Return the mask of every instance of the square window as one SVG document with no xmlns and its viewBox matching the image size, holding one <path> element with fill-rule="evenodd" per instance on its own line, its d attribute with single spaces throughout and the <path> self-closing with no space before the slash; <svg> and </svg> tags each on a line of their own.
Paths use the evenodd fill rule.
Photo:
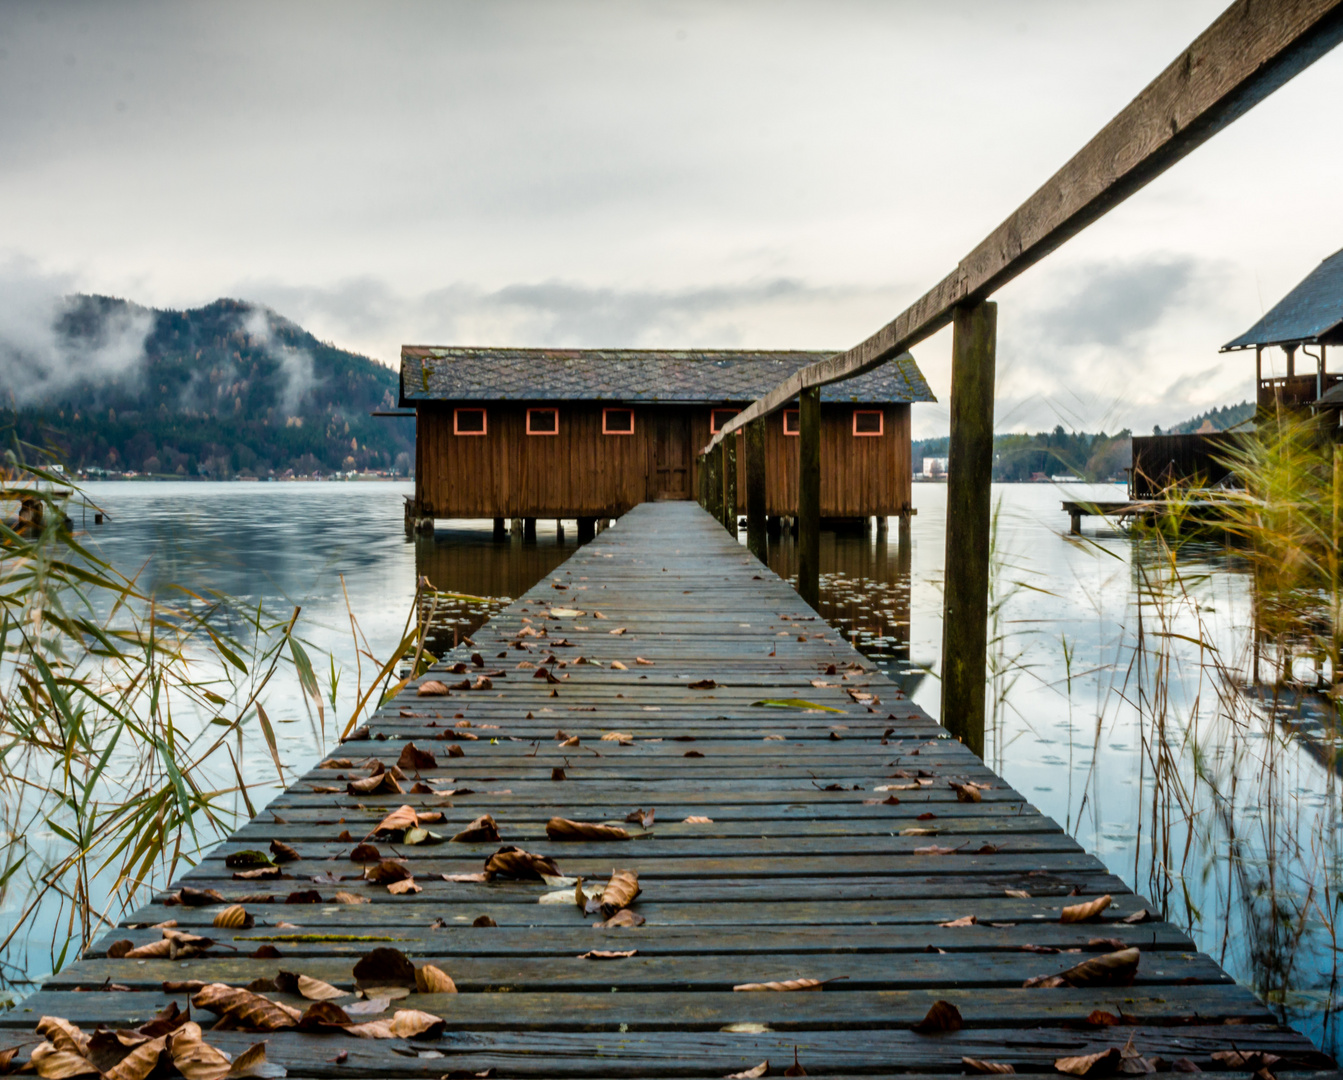
<svg viewBox="0 0 1343 1080">
<path fill-rule="evenodd" d="M 634 417 L 632 409 L 624 408 L 605 408 L 603 412 L 603 434 L 614 435 L 632 435 L 634 431 Z"/>
<path fill-rule="evenodd" d="M 737 415 L 742 410 L 730 408 L 711 409 L 711 434 L 718 434 L 725 423 Z M 742 433 L 739 429 L 738 434 Z"/>
<path fill-rule="evenodd" d="M 853 436 L 882 436 L 884 432 L 884 413 L 879 410 L 854 410 L 853 417 Z"/>
<path fill-rule="evenodd" d="M 786 409 L 783 413 L 783 430 L 785 435 L 790 436 L 798 436 L 800 433 L 799 409 Z"/>
<path fill-rule="evenodd" d="M 477 435 L 482 436 L 487 433 L 487 427 L 486 410 L 482 408 L 459 408 L 454 410 L 454 435 Z"/>
<path fill-rule="evenodd" d="M 554 408 L 528 408 L 527 413 L 527 435 L 558 435 L 558 410 Z"/>
</svg>

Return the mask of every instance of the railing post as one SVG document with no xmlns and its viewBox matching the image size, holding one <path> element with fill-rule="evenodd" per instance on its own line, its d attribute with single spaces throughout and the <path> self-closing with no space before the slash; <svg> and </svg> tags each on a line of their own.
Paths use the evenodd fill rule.
<svg viewBox="0 0 1343 1080">
<path fill-rule="evenodd" d="M 996 337 L 996 303 L 985 302 L 955 308 L 953 345 L 947 489 L 941 719 L 948 731 L 981 758 L 984 754 L 987 634 L 991 531 L 991 488 Z"/>
<path fill-rule="evenodd" d="M 798 591 L 804 601 L 813 607 L 817 605 L 819 597 L 820 450 L 821 426 L 820 387 L 810 387 L 799 394 L 799 459 L 797 508 L 798 522 Z"/>
<path fill-rule="evenodd" d="M 766 422 L 764 418 L 757 418 L 746 425 L 744 437 L 744 447 L 746 462 L 746 489 L 747 547 L 754 556 L 763 563 L 767 562 L 766 513 Z"/>
<path fill-rule="evenodd" d="M 699 453 L 696 458 L 696 498 L 699 505 L 703 508 L 707 507 L 706 485 L 707 457 L 704 453 Z"/>
<path fill-rule="evenodd" d="M 737 437 L 734 433 L 726 436 L 720 443 L 723 452 L 724 496 L 722 522 L 726 530 L 735 537 L 737 530 L 737 496 L 738 466 Z"/>
<path fill-rule="evenodd" d="M 722 463 L 723 455 L 721 441 L 706 454 L 706 510 L 717 520 L 722 521 L 723 488 L 722 477 Z"/>
</svg>

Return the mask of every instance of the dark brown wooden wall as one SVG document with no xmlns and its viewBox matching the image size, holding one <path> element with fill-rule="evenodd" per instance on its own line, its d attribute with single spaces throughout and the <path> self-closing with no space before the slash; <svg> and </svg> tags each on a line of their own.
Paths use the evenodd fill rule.
<svg viewBox="0 0 1343 1080">
<path fill-rule="evenodd" d="M 488 431 L 483 437 L 453 434 L 453 402 L 418 407 L 416 458 L 417 501 L 424 513 L 440 518 L 619 516 L 635 504 L 656 498 L 654 429 L 658 413 L 688 413 L 690 493 L 698 491 L 697 451 L 710 440 L 708 407 L 635 406 L 635 433 L 629 437 L 602 434 L 602 405 L 560 404 L 560 433 L 555 436 L 526 435 L 526 404 L 488 404 Z M 826 405 L 823 411 L 822 452 L 822 514 L 830 518 L 896 514 L 911 497 L 910 405 L 885 406 L 885 433 L 879 437 L 852 436 L 852 406 Z M 782 433 L 782 413 L 767 418 L 767 514 L 795 514 L 798 440 Z M 745 507 L 744 454 L 739 453 L 739 497 L 742 513 Z"/>
</svg>

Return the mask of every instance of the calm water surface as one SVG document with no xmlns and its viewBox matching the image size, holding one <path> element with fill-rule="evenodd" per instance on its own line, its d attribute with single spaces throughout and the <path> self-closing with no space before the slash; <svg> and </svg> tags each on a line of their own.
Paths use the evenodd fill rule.
<svg viewBox="0 0 1343 1080">
<path fill-rule="evenodd" d="M 1092 519 L 1082 540 L 1068 538 L 1060 498 L 1123 496 L 1112 486 L 1004 485 L 993 491 L 999 509 L 995 535 L 990 764 L 1137 890 L 1149 896 L 1239 979 L 1267 996 L 1292 1022 L 1334 1050 L 1334 926 L 1340 865 L 1336 773 L 1323 762 L 1315 716 L 1292 732 L 1261 717 L 1213 666 L 1244 664 L 1250 612 L 1250 583 L 1235 559 L 1216 547 L 1192 545 L 1181 554 L 1175 586 L 1158 552 Z M 324 753 L 353 704 L 356 652 L 349 624 L 351 611 L 376 655 L 389 653 L 403 632 L 419 574 L 441 589 L 482 598 L 453 602 L 439 613 L 444 636 L 468 632 L 502 603 L 524 591 L 576 550 L 572 523 L 563 540 L 543 521 L 535 543 L 493 542 L 488 522 L 463 522 L 412 542 L 402 534 L 402 502 L 410 483 L 94 484 L 89 493 L 110 512 L 108 523 L 88 529 L 104 556 L 121 568 L 143 565 L 146 581 L 209 587 L 281 608 L 300 606 L 306 639 L 333 656 L 341 673 L 334 717 L 315 718 L 293 685 L 275 685 L 266 706 L 277 723 L 288 767 L 303 769 Z M 937 716 L 945 487 L 918 483 L 911 539 L 902 547 L 893 523 L 888 535 L 823 536 L 821 612 Z M 786 538 L 771 547 L 770 565 L 786 577 L 795 569 L 794 545 Z M 278 788 L 259 747 L 243 765 L 250 779 Z"/>
</svg>

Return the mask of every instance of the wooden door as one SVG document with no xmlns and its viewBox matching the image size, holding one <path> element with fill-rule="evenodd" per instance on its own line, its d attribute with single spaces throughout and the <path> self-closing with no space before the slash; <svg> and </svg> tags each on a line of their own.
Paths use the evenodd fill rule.
<svg viewBox="0 0 1343 1080">
<path fill-rule="evenodd" d="M 688 410 L 660 410 L 654 418 L 655 429 L 653 442 L 654 472 L 653 498 L 657 500 L 690 499 L 690 439 Z"/>
</svg>

